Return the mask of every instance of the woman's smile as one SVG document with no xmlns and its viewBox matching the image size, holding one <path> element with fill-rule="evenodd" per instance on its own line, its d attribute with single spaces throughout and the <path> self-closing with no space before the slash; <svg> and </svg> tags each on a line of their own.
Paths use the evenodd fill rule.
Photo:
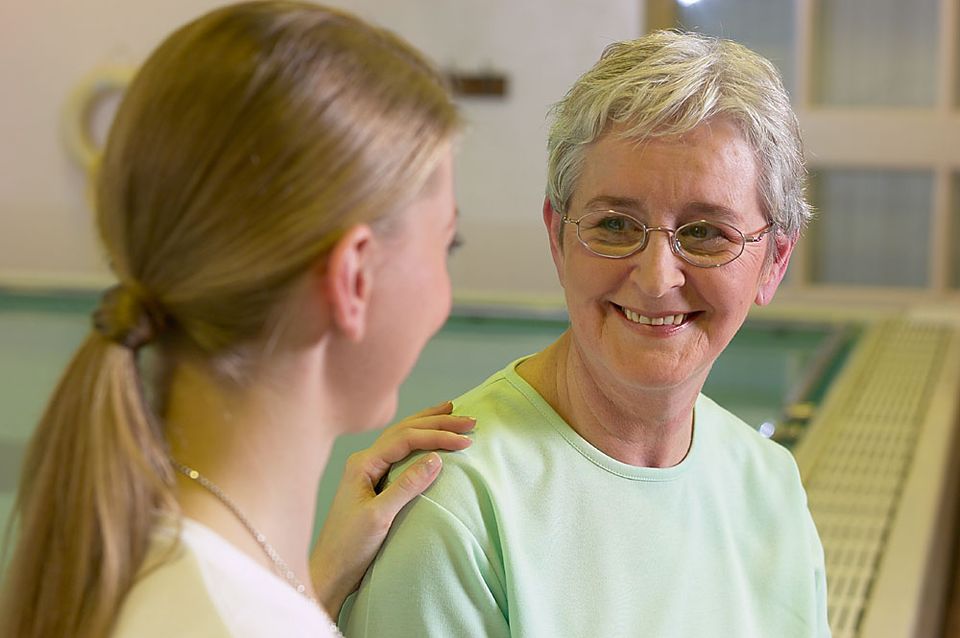
<svg viewBox="0 0 960 638">
<path fill-rule="evenodd" d="M 659 311 L 646 311 L 633 309 L 613 303 L 613 307 L 629 321 L 634 324 L 664 329 L 679 328 L 686 325 L 695 319 L 699 312 L 675 310 Z"/>
</svg>

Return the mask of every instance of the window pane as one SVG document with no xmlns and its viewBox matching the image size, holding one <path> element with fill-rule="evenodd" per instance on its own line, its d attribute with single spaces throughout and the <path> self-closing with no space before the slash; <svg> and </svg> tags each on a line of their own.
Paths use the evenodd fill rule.
<svg viewBox="0 0 960 638">
<path fill-rule="evenodd" d="M 780 71 L 787 91 L 792 93 L 794 85 L 794 13 L 792 0 L 704 0 L 688 6 L 678 5 L 677 10 L 678 26 L 685 29 L 737 41 L 770 59 Z"/>
<path fill-rule="evenodd" d="M 928 251 L 931 222 L 933 175 L 929 171 L 842 170 L 821 170 L 812 180 L 812 200 L 818 212 L 810 233 L 813 279 L 816 283 L 891 286 L 926 286 L 928 281 Z"/>
<path fill-rule="evenodd" d="M 815 38 L 817 57 L 811 79 L 816 101 L 826 105 L 847 106 L 933 106 L 936 97 L 938 0 L 842 0 L 816 3 Z"/>
</svg>

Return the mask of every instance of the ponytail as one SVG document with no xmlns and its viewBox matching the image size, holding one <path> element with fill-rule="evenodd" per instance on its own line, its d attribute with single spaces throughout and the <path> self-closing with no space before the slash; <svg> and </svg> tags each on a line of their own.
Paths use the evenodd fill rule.
<svg viewBox="0 0 960 638">
<path fill-rule="evenodd" d="M 372 224 L 397 214 L 421 192 L 459 126 L 459 117 L 440 74 L 409 44 L 346 13 L 302 1 L 243 2 L 219 8 L 175 31 L 149 56 L 128 88 L 114 118 L 99 168 L 95 192 L 98 227 L 111 267 L 125 286 L 109 291 L 95 321 L 96 329 L 75 356 L 49 403 L 27 453 L 15 512 L 18 541 L 0 598 L 0 636 L 101 636 L 110 632 L 116 615 L 143 562 L 157 510 L 176 512 L 173 475 L 161 427 L 146 408 L 136 357 L 137 349 L 164 331 L 159 353 L 173 365 L 180 354 L 195 358 L 219 377 L 232 380 L 261 360 L 258 347 L 297 281 L 312 271 L 334 240 L 356 224 Z"/>
<path fill-rule="evenodd" d="M 157 509 L 175 509 L 172 474 L 161 429 L 146 409 L 135 350 L 155 334 L 136 300 L 119 289 L 109 291 L 96 318 L 97 330 L 86 339 L 60 380 L 27 450 L 15 508 L 17 542 L 6 575 L 0 607 L 0 635 L 27 638 L 47 636 L 98 637 L 109 634 L 117 613 L 146 554 L 152 525 Z"/>
</svg>

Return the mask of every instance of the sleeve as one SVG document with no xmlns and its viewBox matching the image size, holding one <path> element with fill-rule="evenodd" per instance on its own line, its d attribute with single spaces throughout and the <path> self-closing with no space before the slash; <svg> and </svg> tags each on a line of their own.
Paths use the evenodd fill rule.
<svg viewBox="0 0 960 638">
<path fill-rule="evenodd" d="M 814 593 L 813 603 L 816 607 L 807 614 L 813 624 L 813 635 L 817 638 L 832 638 L 831 630 L 829 626 L 826 570 L 824 549 L 813 517 L 809 507 L 809 500 L 794 456 L 785 448 L 778 446 L 782 456 L 788 465 L 792 483 L 795 487 L 800 515 L 803 517 L 808 559 L 812 570 Z"/>
<path fill-rule="evenodd" d="M 820 638 L 831 638 L 832 634 L 829 625 L 827 615 L 827 608 L 826 585 L 825 570 L 821 569 L 816 572 L 817 600 L 818 613 L 817 616 L 817 636 Z"/>
<path fill-rule="evenodd" d="M 831 632 L 827 611 L 827 587 L 824 551 L 814 522 L 811 515 L 809 521 L 809 540 L 811 547 L 811 552 L 814 558 L 815 600 L 816 608 L 815 623 L 816 637 L 821 638 L 831 638 Z"/>
<path fill-rule="evenodd" d="M 813 635 L 817 638 L 831 638 L 831 630 L 829 626 L 826 571 L 824 549 L 814 519 L 810 510 L 808 497 L 796 462 L 792 454 L 784 449 L 786 456 L 789 460 L 792 471 L 799 493 L 799 499 L 805 521 L 807 552 L 812 567 L 814 586 L 814 602 L 815 608 L 812 613 Z"/>
<path fill-rule="evenodd" d="M 340 619 L 347 638 L 428 638 L 432 637 L 493 638 L 510 636 L 501 562 L 495 559 L 493 547 L 484 547 L 463 523 L 446 509 L 426 496 L 419 496 L 401 512 L 377 558 L 366 575 L 358 592 L 345 606 Z"/>
</svg>

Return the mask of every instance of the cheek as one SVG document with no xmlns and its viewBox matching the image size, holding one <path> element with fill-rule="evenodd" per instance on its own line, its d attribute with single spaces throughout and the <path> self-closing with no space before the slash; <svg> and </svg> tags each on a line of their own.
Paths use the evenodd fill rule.
<svg viewBox="0 0 960 638">
<path fill-rule="evenodd" d="M 433 333 L 439 330 L 446 321 L 452 308 L 452 288 L 450 279 L 445 266 L 442 275 L 438 280 L 435 289 L 436 303 L 435 301 L 436 310 Z"/>
<path fill-rule="evenodd" d="M 713 308 L 715 321 L 711 322 L 714 328 L 724 333 L 737 331 L 745 319 L 756 297 L 759 274 L 759 264 L 754 265 L 746 264 L 747 267 L 737 268 L 735 272 L 707 272 L 708 275 L 724 275 L 720 277 L 698 278 L 697 283 L 697 293 Z M 736 262 L 727 265 L 731 268 Z"/>
<path fill-rule="evenodd" d="M 445 250 L 440 254 L 435 254 L 428 260 L 424 259 L 418 273 L 414 276 L 416 280 L 410 291 L 411 295 L 403 301 L 408 304 L 412 299 L 419 306 L 422 325 L 429 332 L 428 336 L 432 336 L 445 322 L 451 310 L 452 304 L 452 287 L 447 265 L 447 255 Z"/>
<path fill-rule="evenodd" d="M 589 258 L 581 259 L 572 256 L 564 262 L 565 288 L 568 304 L 582 305 L 596 307 L 599 302 L 608 298 L 629 280 L 629 270 L 621 261 Z"/>
<path fill-rule="evenodd" d="M 623 281 L 622 269 L 611 267 L 621 265 L 613 261 L 609 264 L 600 261 L 592 262 L 586 260 L 568 259 L 566 264 L 564 293 L 572 330 L 578 341 L 584 344 L 591 343 L 595 345 L 601 342 L 608 323 L 610 310 L 607 301 L 613 297 Z"/>
</svg>

